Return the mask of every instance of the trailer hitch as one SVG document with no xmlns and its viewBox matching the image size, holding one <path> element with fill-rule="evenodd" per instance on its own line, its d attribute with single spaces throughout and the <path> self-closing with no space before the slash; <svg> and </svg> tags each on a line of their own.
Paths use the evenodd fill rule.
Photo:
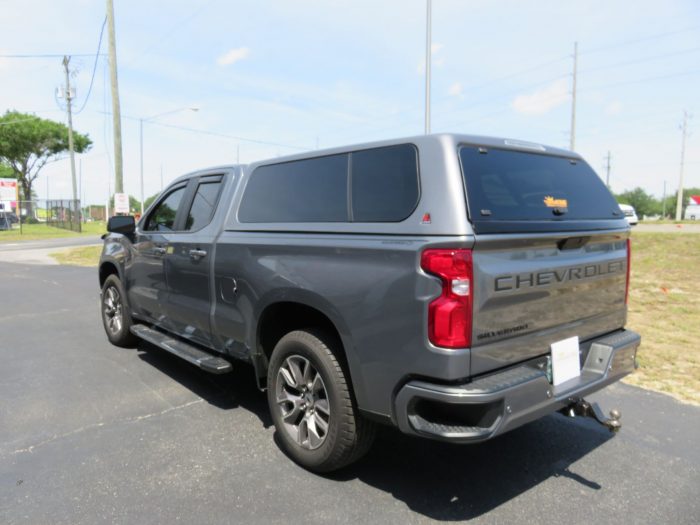
<svg viewBox="0 0 700 525">
<path fill-rule="evenodd" d="M 573 417 L 579 416 L 590 417 L 614 433 L 618 432 L 622 426 L 620 421 L 621 415 L 619 410 L 614 409 L 609 412 L 610 417 L 606 417 L 600 407 L 597 403 L 590 403 L 582 398 L 573 398 L 570 405 L 563 410 L 564 414 Z"/>
</svg>

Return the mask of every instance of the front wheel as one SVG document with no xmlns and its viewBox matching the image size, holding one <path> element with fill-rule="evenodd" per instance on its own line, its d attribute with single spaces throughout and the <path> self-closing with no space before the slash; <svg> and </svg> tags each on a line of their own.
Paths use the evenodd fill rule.
<svg viewBox="0 0 700 525">
<path fill-rule="evenodd" d="M 125 300 L 125 294 L 120 279 L 115 275 L 109 275 L 103 284 L 101 296 L 101 310 L 103 323 L 105 331 L 110 342 L 116 346 L 125 347 L 133 347 L 139 339 L 130 332 L 132 321 L 131 312 Z"/>
<path fill-rule="evenodd" d="M 317 472 L 329 472 L 354 462 L 367 452 L 373 441 L 375 431 L 374 424 L 360 415 L 351 394 L 349 383 L 337 357 L 338 348 L 331 338 L 313 330 L 304 331 L 298 330 L 285 335 L 277 344 L 272 354 L 268 371 L 267 384 L 268 402 L 278 435 L 280 445 L 291 458 L 305 468 Z"/>
</svg>

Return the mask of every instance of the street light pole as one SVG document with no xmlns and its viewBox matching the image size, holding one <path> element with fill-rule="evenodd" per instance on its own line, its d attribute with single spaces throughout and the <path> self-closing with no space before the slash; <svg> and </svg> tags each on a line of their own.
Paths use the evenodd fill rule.
<svg viewBox="0 0 700 525">
<path fill-rule="evenodd" d="M 430 99 L 431 77 L 431 59 L 432 49 L 431 26 L 432 0 L 427 0 L 426 29 L 426 56 L 425 101 L 425 134 L 429 134 L 431 129 Z"/>
<path fill-rule="evenodd" d="M 141 216 L 143 216 L 144 210 L 144 184 L 143 161 L 143 126 L 144 120 L 142 117 L 139 121 L 140 127 L 140 186 Z"/>
<path fill-rule="evenodd" d="M 140 150 L 140 194 L 141 214 L 143 216 L 145 199 L 144 190 L 144 159 L 143 136 L 143 126 L 144 122 L 152 122 L 161 117 L 186 110 L 196 112 L 200 109 L 197 107 L 185 107 L 157 114 L 153 116 L 139 119 Z M 161 169 L 161 182 L 162 180 L 162 167 Z"/>
</svg>

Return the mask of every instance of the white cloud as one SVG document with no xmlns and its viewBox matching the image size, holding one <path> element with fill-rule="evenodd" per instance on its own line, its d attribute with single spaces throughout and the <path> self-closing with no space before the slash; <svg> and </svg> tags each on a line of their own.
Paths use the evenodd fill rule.
<svg viewBox="0 0 700 525">
<path fill-rule="evenodd" d="M 520 113 L 537 115 L 545 113 L 569 100 L 569 87 L 566 79 L 560 79 L 543 88 L 537 90 L 530 94 L 518 95 L 513 101 L 511 105 L 514 110 Z"/>
<path fill-rule="evenodd" d="M 225 53 L 219 57 L 218 56 L 217 62 L 220 66 L 224 66 L 233 64 L 238 61 L 243 60 L 249 57 L 250 53 L 249 48 L 245 47 L 239 48 L 234 48 Z"/>
<path fill-rule="evenodd" d="M 454 82 L 449 88 L 448 92 L 450 96 L 461 96 L 463 92 L 463 86 L 461 82 Z"/>
<path fill-rule="evenodd" d="M 441 43 L 435 42 L 431 44 L 431 52 L 433 55 L 440 51 L 440 50 L 444 48 L 444 45 Z"/>
<path fill-rule="evenodd" d="M 622 109 L 622 105 L 619 100 L 614 100 L 605 107 L 604 111 L 606 115 L 616 115 L 620 113 Z"/>
</svg>

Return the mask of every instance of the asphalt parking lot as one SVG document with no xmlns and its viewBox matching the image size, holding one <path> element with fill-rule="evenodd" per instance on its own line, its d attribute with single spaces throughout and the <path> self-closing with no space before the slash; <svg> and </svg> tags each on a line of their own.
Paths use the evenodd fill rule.
<svg viewBox="0 0 700 525">
<path fill-rule="evenodd" d="M 682 404 L 666 396 L 624 385 L 615 385 L 596 397 L 605 409 L 621 408 L 624 429 L 615 437 L 591 421 L 552 415 L 482 445 L 458 446 L 412 439 L 391 430 L 383 431 L 371 453 L 361 463 L 326 478 L 310 474 L 289 461 L 276 446 L 264 395 L 256 390 L 249 368 L 240 364 L 230 376 L 210 376 L 146 344 L 132 351 L 109 346 L 100 325 L 96 270 L 74 267 L 31 265 L 3 262 L 0 280 L 0 357 L 0 520 L 1 524 L 192 523 L 420 523 L 434 520 L 485 523 L 697 523 L 700 512 L 700 408 Z"/>
</svg>

